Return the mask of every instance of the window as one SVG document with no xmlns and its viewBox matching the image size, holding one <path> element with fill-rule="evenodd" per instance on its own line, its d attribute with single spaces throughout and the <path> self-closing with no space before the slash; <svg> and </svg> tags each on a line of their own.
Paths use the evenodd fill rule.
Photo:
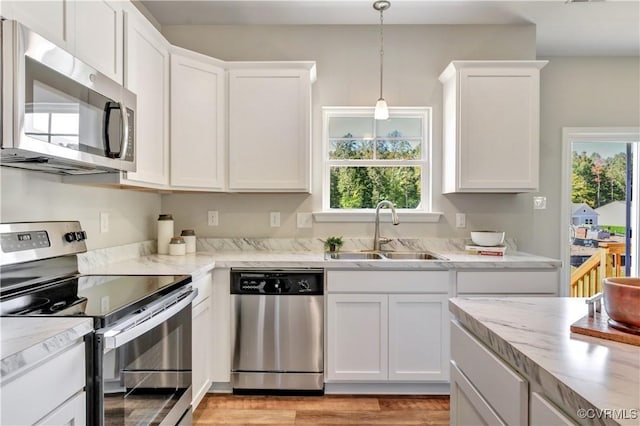
<svg viewBox="0 0 640 426">
<path fill-rule="evenodd" d="M 372 108 L 326 107 L 323 111 L 324 140 L 323 211 L 327 213 L 357 213 L 372 211 L 380 200 L 388 199 L 401 211 L 407 213 L 426 213 L 430 211 L 430 152 L 431 108 L 390 108 L 390 118 L 386 120 L 374 120 Z"/>
</svg>

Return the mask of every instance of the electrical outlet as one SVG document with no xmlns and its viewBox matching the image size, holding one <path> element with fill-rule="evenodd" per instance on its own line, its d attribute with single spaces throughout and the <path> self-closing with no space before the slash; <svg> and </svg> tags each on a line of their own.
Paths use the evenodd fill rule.
<svg viewBox="0 0 640 426">
<path fill-rule="evenodd" d="M 297 228 L 312 228 L 313 218 L 312 213 L 297 213 Z"/>
<path fill-rule="evenodd" d="M 270 226 L 273 227 L 280 227 L 280 212 L 270 212 Z"/>
<path fill-rule="evenodd" d="M 99 216 L 100 220 L 100 233 L 105 233 L 109 232 L 109 213 L 105 212 L 100 212 Z"/>
<path fill-rule="evenodd" d="M 207 219 L 208 226 L 218 226 L 219 222 L 219 218 L 218 211 L 208 211 L 207 215 L 208 221 Z"/>
<path fill-rule="evenodd" d="M 456 227 L 459 228 L 466 228 L 466 214 L 464 213 L 456 213 Z"/>
<path fill-rule="evenodd" d="M 542 196 L 537 196 L 533 197 L 533 209 L 546 209 L 546 201 L 547 201 L 546 197 Z"/>
</svg>

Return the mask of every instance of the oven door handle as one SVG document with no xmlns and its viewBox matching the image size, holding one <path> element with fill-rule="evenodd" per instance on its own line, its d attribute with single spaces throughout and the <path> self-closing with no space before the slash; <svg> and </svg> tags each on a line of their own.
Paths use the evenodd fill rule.
<svg viewBox="0 0 640 426">
<path fill-rule="evenodd" d="M 150 330 L 163 323 L 192 303 L 198 293 L 197 289 L 190 289 L 185 291 L 177 296 L 178 301 L 159 311 L 149 313 L 144 311 L 134 317 L 127 320 L 125 324 L 136 324 L 128 328 L 121 325 L 116 325 L 112 327 L 99 330 L 95 333 L 103 338 L 105 350 L 115 349 L 139 337 Z"/>
</svg>

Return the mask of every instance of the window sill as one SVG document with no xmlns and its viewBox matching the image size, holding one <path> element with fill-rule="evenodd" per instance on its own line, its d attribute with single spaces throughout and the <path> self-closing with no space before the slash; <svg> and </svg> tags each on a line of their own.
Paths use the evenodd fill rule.
<svg viewBox="0 0 640 426">
<path fill-rule="evenodd" d="M 375 211 L 368 211 L 364 212 L 358 211 L 324 211 L 322 212 L 313 212 L 315 222 L 373 222 L 375 219 Z M 439 212 L 413 212 L 399 211 L 398 215 L 401 223 L 434 223 L 438 222 L 443 213 Z M 391 222 L 391 215 L 388 209 L 380 210 L 380 222 Z"/>
</svg>

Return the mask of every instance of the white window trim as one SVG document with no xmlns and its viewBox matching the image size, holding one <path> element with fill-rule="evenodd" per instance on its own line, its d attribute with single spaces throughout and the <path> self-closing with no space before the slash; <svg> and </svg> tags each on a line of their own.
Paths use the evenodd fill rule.
<svg viewBox="0 0 640 426">
<path fill-rule="evenodd" d="M 404 222 L 438 222 L 442 213 L 431 211 L 432 199 L 432 107 L 391 107 L 389 116 L 396 117 L 423 115 L 424 122 L 422 138 L 424 142 L 421 150 L 423 159 L 417 160 L 405 160 L 405 165 L 418 165 L 422 167 L 421 198 L 421 204 L 415 209 L 397 209 L 400 219 Z M 328 155 L 328 118 L 334 115 L 342 117 L 369 115 L 373 117 L 374 107 L 322 107 L 323 112 L 322 149 L 322 211 L 312 213 L 316 222 L 371 222 L 375 217 L 375 209 L 330 209 L 330 173 L 327 164 L 329 160 Z M 390 213 L 383 211 L 380 217 L 381 221 L 390 221 Z M 371 165 L 369 161 L 363 160 L 362 165 Z"/>
</svg>

